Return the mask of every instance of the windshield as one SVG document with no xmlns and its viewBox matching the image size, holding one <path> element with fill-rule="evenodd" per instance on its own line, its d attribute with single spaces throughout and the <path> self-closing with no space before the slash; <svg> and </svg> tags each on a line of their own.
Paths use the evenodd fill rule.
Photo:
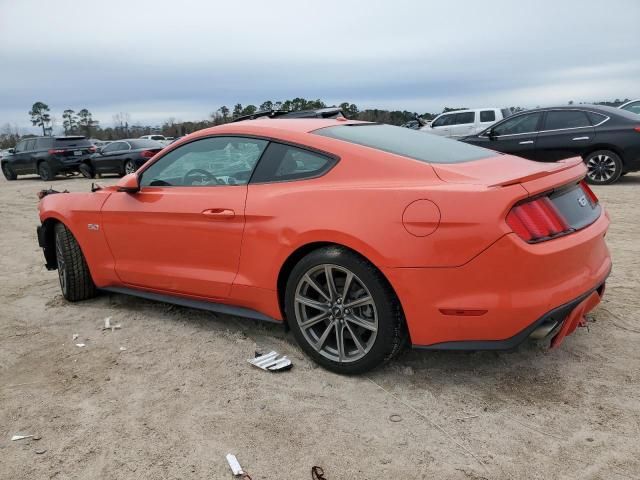
<svg viewBox="0 0 640 480">
<path fill-rule="evenodd" d="M 430 163 L 457 163 L 491 157 L 499 154 L 493 151 L 458 141 L 445 138 L 425 132 L 383 124 L 352 124 L 324 128 L 314 131 L 315 134 L 349 142 Z"/>
</svg>

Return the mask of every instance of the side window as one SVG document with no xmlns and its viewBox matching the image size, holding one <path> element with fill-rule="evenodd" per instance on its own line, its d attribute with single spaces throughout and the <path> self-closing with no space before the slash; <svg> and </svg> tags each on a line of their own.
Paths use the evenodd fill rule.
<svg viewBox="0 0 640 480">
<path fill-rule="evenodd" d="M 24 152 L 26 148 L 26 141 L 21 141 L 16 145 L 15 150 L 15 152 L 18 153 Z"/>
<path fill-rule="evenodd" d="M 27 141 L 25 149 L 27 151 L 32 151 L 35 149 L 35 145 L 36 141 L 35 139 L 32 139 Z"/>
<path fill-rule="evenodd" d="M 552 130 L 556 130 L 574 128 L 587 127 L 592 126 L 585 112 L 576 110 L 553 110 L 547 112 L 544 129 L 545 131 Z"/>
<path fill-rule="evenodd" d="M 480 122 L 494 122 L 496 119 L 495 111 L 491 110 L 487 110 L 489 111 L 481 111 L 480 114 Z"/>
<path fill-rule="evenodd" d="M 455 124 L 458 125 L 467 124 L 471 124 L 475 122 L 475 112 L 460 112 L 462 113 L 457 113 L 455 116 Z"/>
<path fill-rule="evenodd" d="M 512 117 L 495 126 L 492 130 L 496 136 L 532 133 L 538 131 L 538 125 L 542 115 L 542 112 L 534 112 L 536 113 L 525 114 Z"/>
<path fill-rule="evenodd" d="M 271 143 L 252 178 L 252 183 L 258 183 L 305 179 L 319 176 L 327 172 L 335 163 L 335 159 L 324 155 L 287 145 L 276 143 Z"/>
<path fill-rule="evenodd" d="M 623 106 L 623 110 L 626 110 L 640 115 L 640 100 L 635 102 L 630 103 L 624 107 Z"/>
<path fill-rule="evenodd" d="M 131 150 L 131 145 L 127 142 L 119 142 L 121 143 L 120 148 L 120 150 L 126 151 Z"/>
<path fill-rule="evenodd" d="M 268 143 L 266 140 L 237 137 L 210 137 L 191 142 L 174 149 L 162 157 L 142 173 L 141 186 L 203 186 L 226 185 L 242 185 L 247 184 L 256 165 Z"/>
<path fill-rule="evenodd" d="M 46 138 L 40 138 L 36 140 L 35 150 L 42 150 L 47 149 L 50 145 L 50 140 Z"/>
<path fill-rule="evenodd" d="M 585 112 L 589 118 L 591 122 L 592 125 L 598 125 L 603 122 L 607 119 L 607 116 L 593 112 Z M 640 108 L 639 110 L 640 113 Z M 640 107 L 640 103 L 639 106 Z"/>
<path fill-rule="evenodd" d="M 454 124 L 455 116 L 454 114 L 445 114 L 436 119 L 432 124 L 431 127 L 436 127 L 449 126 Z"/>
</svg>

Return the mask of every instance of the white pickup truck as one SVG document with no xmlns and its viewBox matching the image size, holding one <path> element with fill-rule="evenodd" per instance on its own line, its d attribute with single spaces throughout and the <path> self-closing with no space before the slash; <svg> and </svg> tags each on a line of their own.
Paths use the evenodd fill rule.
<svg viewBox="0 0 640 480">
<path fill-rule="evenodd" d="M 162 135 L 157 134 L 154 134 L 150 135 L 146 135 L 139 137 L 142 139 L 147 139 L 156 141 L 160 143 L 164 146 L 166 146 L 170 144 L 172 140 L 169 139 Z"/>
<path fill-rule="evenodd" d="M 479 133 L 496 122 L 505 118 L 511 114 L 510 108 L 481 108 L 480 109 L 458 110 L 444 113 L 435 118 L 431 124 L 423 127 L 419 130 L 442 136 L 456 138 L 460 138 Z"/>
</svg>

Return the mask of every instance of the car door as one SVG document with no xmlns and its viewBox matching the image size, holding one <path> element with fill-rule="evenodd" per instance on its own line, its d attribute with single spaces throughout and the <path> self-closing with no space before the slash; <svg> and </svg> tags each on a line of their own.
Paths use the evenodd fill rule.
<svg viewBox="0 0 640 480">
<path fill-rule="evenodd" d="M 123 282 L 134 287 L 220 300 L 227 297 L 238 269 L 243 231 L 245 223 L 245 205 L 248 181 L 268 142 L 261 139 L 219 136 L 193 140 L 167 153 L 139 173 L 140 191 L 134 194 L 121 192 L 113 193 L 104 204 L 102 211 L 102 222 L 106 238 L 115 259 L 115 271 Z"/>
<path fill-rule="evenodd" d="M 586 112 L 576 109 L 546 110 L 542 128 L 537 138 L 535 155 L 535 159 L 541 161 L 555 161 L 577 156 L 581 156 L 593 145 L 595 132 Z"/>
<path fill-rule="evenodd" d="M 431 124 L 429 128 L 425 130 L 429 132 L 436 135 L 449 137 L 451 134 L 451 128 L 455 121 L 455 113 L 445 113 L 436 118 Z"/>
<path fill-rule="evenodd" d="M 454 124 L 450 128 L 450 138 L 456 138 L 465 137 L 471 135 L 475 133 L 476 119 L 476 111 L 465 111 L 463 112 L 459 112 L 455 114 Z"/>
<path fill-rule="evenodd" d="M 26 148 L 27 140 L 23 140 L 18 143 L 14 149 L 14 153 L 9 157 L 9 161 L 12 168 L 16 174 L 24 173 L 33 173 L 27 170 L 26 153 Z"/>
<path fill-rule="evenodd" d="M 538 111 L 511 116 L 496 124 L 480 134 L 464 140 L 471 143 L 501 152 L 519 156 L 530 159 L 534 159 L 535 148 L 538 132 L 543 116 L 543 112 Z"/>
<path fill-rule="evenodd" d="M 95 157 L 94 166 L 97 172 L 112 172 L 119 171 L 120 167 L 120 163 L 119 156 L 124 148 L 124 142 L 118 141 L 109 144 L 103 148 L 99 155 Z"/>
<path fill-rule="evenodd" d="M 495 109 L 489 109 L 487 110 L 481 110 L 479 113 L 479 121 L 477 125 L 477 130 L 473 133 L 478 133 L 483 131 L 495 123 L 500 119 L 496 117 L 497 113 Z"/>
<path fill-rule="evenodd" d="M 37 152 L 36 147 L 36 139 L 29 139 L 26 143 L 24 152 L 20 156 L 20 162 L 22 170 L 26 172 L 37 172 L 37 161 L 36 156 Z"/>
</svg>

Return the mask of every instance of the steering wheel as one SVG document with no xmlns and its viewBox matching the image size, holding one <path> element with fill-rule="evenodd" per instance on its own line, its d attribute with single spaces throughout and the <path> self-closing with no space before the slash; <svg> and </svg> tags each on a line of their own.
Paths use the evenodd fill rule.
<svg viewBox="0 0 640 480">
<path fill-rule="evenodd" d="M 184 175 L 183 180 L 183 185 L 194 185 L 193 181 L 188 178 L 192 176 L 198 175 L 203 179 L 202 181 L 206 179 L 207 183 L 212 182 L 217 183 L 216 178 L 212 174 L 205 170 L 196 168 L 190 170 Z"/>
</svg>

